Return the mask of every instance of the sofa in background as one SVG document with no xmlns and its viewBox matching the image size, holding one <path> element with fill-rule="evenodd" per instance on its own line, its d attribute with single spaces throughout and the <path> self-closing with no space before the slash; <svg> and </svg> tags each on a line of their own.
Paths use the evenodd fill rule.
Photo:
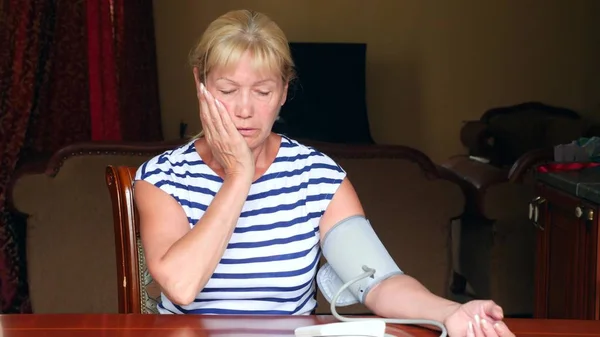
<svg viewBox="0 0 600 337">
<path fill-rule="evenodd" d="M 461 156 L 456 156 L 443 163 L 442 167 L 461 181 L 466 200 L 464 212 L 457 218 L 453 220 L 453 242 L 456 246 L 454 270 L 451 291 L 455 295 L 466 299 L 483 298 L 491 298 L 501 303 L 507 316 L 516 317 L 529 317 L 533 315 L 535 289 L 534 285 L 535 267 L 536 230 L 528 216 L 530 203 L 535 196 L 533 177 L 533 170 L 536 166 L 552 159 L 552 149 L 540 149 L 527 152 L 510 168 L 500 168 Z"/>
<path fill-rule="evenodd" d="M 138 165 L 156 154 L 176 146 L 178 142 L 166 144 L 87 143 L 71 145 L 57 152 L 42 170 L 25 172 L 14 181 L 11 197 L 13 209 L 27 216 L 27 265 L 32 306 L 35 313 L 113 313 L 118 311 L 115 245 L 111 201 L 105 185 L 104 174 L 107 165 Z M 402 146 L 352 145 L 302 142 L 313 146 L 336 159 L 347 172 L 375 229 L 390 252 L 404 271 L 418 279 L 434 293 L 447 297 L 452 264 L 449 222 L 463 211 L 464 196 L 458 183 L 440 176 L 440 168 L 421 152 Z M 339 309 L 340 313 L 367 313 L 366 308 L 356 305 Z M 319 292 L 317 313 L 329 313 L 329 306 Z"/>
<path fill-rule="evenodd" d="M 575 111 L 564 107 L 558 107 L 539 102 L 525 102 L 519 104 L 497 107 L 485 111 L 478 120 L 466 121 L 460 131 L 461 143 L 466 147 L 469 155 L 489 159 L 489 164 L 495 167 L 509 169 L 528 152 L 552 147 L 561 144 L 569 143 L 581 137 L 600 136 L 600 125 L 589 118 L 585 118 Z"/>
<path fill-rule="evenodd" d="M 529 318 L 533 315 L 536 231 L 528 217 L 529 203 L 536 197 L 531 172 L 535 166 L 553 160 L 553 146 L 569 143 L 581 137 L 600 135 L 599 125 L 570 109 L 553 106 L 540 102 L 524 102 L 517 104 L 492 108 L 484 112 L 478 120 L 465 121 L 460 133 L 462 143 L 469 154 L 452 156 L 440 164 L 449 176 L 453 176 L 463 187 L 466 202 L 463 214 L 453 221 L 453 236 L 456 247 L 454 272 L 451 290 L 454 295 L 470 298 L 491 298 L 502 302 L 506 315 Z"/>
</svg>

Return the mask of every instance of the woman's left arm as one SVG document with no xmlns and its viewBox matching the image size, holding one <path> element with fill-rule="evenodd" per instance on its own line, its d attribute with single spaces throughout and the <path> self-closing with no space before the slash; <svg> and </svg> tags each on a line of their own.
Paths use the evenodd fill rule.
<svg viewBox="0 0 600 337">
<path fill-rule="evenodd" d="M 440 297 L 432 293 L 416 280 L 408 275 L 400 275 L 388 279 L 373 288 L 366 297 L 365 305 L 375 314 L 382 317 L 395 318 L 422 319 L 430 319 L 442 322 L 460 306 L 458 303 Z M 357 195 L 350 181 L 346 177 L 341 184 L 320 221 L 320 234 L 322 239 L 335 224 L 348 217 L 355 215 L 364 215 L 364 211 Z"/>
<path fill-rule="evenodd" d="M 432 293 L 427 289 L 418 281 L 410 276 L 406 275 L 399 275 L 388 279 L 373 288 L 366 297 L 365 305 L 377 315 L 382 317 L 393 318 L 422 319 L 434 320 L 439 322 L 443 322 L 460 307 L 460 304 L 438 296 Z"/>
<path fill-rule="evenodd" d="M 515 337 L 514 333 L 502 322 L 503 316 L 502 308 L 490 300 L 484 301 L 476 300 L 461 304 L 445 299 L 432 293 L 414 278 L 404 274 L 388 278 L 372 288 L 366 296 L 365 305 L 377 316 L 388 318 L 421 319 L 434 320 L 445 324 L 449 336 L 462 336 L 473 337 L 477 336 L 494 337 Z M 350 182 L 344 179 L 327 208 L 319 224 L 321 240 L 335 224 L 353 215 L 365 215 L 356 193 Z"/>
</svg>

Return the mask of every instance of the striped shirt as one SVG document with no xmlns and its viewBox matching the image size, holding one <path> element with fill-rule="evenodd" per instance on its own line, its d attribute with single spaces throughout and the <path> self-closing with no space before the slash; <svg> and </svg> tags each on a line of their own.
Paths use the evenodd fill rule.
<svg viewBox="0 0 600 337">
<path fill-rule="evenodd" d="M 274 161 L 263 175 L 253 182 L 228 246 L 209 281 L 191 304 L 184 306 L 174 304 L 162 293 L 159 313 L 232 314 L 268 314 L 272 315 L 309 314 L 316 306 L 316 290 L 315 277 L 321 253 L 319 243 L 319 221 L 337 189 L 346 175 L 345 171 L 328 156 L 310 147 L 305 146 L 282 135 L 280 147 Z M 187 216 L 190 227 L 194 226 L 202 216 L 224 181 L 201 160 L 193 141 L 158 155 L 141 165 L 136 174 L 135 180 L 144 180 L 155 185 L 173 197 L 181 206 Z"/>
</svg>

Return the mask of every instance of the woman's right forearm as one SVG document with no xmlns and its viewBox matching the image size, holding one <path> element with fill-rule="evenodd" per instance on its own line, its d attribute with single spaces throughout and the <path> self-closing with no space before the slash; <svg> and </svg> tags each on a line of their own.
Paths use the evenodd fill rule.
<svg viewBox="0 0 600 337">
<path fill-rule="evenodd" d="M 237 176 L 226 179 L 204 214 L 191 231 L 173 244 L 161 259 L 156 272 L 160 274 L 162 290 L 172 301 L 183 305 L 191 303 L 195 297 L 206 284 L 213 273 L 227 246 L 237 222 L 251 185 L 251 179 L 241 176 Z"/>
</svg>

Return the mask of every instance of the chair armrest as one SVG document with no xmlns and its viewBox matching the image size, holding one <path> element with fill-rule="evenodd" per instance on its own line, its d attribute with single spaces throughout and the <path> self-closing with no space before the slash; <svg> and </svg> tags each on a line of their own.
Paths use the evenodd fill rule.
<svg viewBox="0 0 600 337">
<path fill-rule="evenodd" d="M 468 148 L 471 155 L 482 156 L 486 156 L 490 155 L 493 147 L 493 136 L 487 124 L 477 120 L 466 121 L 461 129 L 460 135 L 461 143 Z"/>
<path fill-rule="evenodd" d="M 468 156 L 457 155 L 451 157 L 441 165 L 444 169 L 448 171 L 458 179 L 463 180 L 473 188 L 477 190 L 484 190 L 490 186 L 507 180 L 506 170 L 489 164 L 470 159 Z"/>
</svg>

